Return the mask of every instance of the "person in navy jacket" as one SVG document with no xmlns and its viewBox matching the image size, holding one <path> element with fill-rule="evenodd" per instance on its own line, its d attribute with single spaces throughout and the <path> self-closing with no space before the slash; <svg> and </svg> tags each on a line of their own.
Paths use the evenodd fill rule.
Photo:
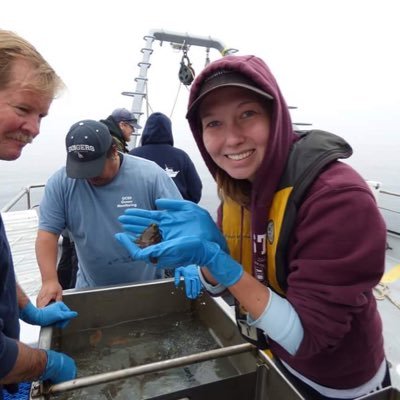
<svg viewBox="0 0 400 400">
<path fill-rule="evenodd" d="M 171 120 L 167 116 L 160 112 L 155 112 L 149 116 L 146 122 L 141 139 L 141 146 L 131 150 L 129 154 L 154 161 L 165 170 L 175 183 L 184 199 L 197 203 L 200 201 L 202 192 L 202 182 L 192 161 L 187 153 L 181 149 L 174 147 L 174 143 Z"/>
</svg>

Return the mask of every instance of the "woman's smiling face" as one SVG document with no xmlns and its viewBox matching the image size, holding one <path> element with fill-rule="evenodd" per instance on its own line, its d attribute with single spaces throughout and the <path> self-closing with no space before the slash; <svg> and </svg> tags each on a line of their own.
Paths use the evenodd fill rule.
<svg viewBox="0 0 400 400">
<path fill-rule="evenodd" d="M 265 101 L 258 95 L 247 89 L 236 87 L 224 87 L 215 90 L 208 94 L 199 107 L 199 113 L 204 144 L 207 151 L 216 164 L 233 178 L 253 181 L 257 171 L 261 164 L 267 149 L 270 127 L 270 118 Z"/>
</svg>

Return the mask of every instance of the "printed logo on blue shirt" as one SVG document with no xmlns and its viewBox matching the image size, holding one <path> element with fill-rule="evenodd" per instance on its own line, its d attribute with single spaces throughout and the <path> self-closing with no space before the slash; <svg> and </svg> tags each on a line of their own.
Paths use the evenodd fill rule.
<svg viewBox="0 0 400 400">
<path fill-rule="evenodd" d="M 121 199 L 120 203 L 116 206 L 119 208 L 135 208 L 137 207 L 137 203 L 134 203 L 133 198 L 132 196 L 122 196 Z"/>
</svg>

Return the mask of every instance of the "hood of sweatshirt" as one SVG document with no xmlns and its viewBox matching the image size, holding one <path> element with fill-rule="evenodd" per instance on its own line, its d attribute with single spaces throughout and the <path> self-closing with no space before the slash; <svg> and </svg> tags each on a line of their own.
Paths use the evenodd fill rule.
<svg viewBox="0 0 400 400">
<path fill-rule="evenodd" d="M 172 146 L 174 144 L 172 131 L 172 127 L 171 120 L 167 116 L 160 112 L 156 112 L 151 114 L 147 120 L 142 134 L 141 143 L 142 146 L 148 144 L 168 144 Z"/>
</svg>

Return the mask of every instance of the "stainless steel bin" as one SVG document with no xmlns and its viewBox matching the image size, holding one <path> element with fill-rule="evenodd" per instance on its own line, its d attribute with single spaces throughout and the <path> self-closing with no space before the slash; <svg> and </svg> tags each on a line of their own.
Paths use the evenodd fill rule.
<svg viewBox="0 0 400 400">
<path fill-rule="evenodd" d="M 109 287 L 87 290 L 71 290 L 64 293 L 63 299 L 68 306 L 80 314 L 65 329 L 53 328 L 43 328 L 40 333 L 39 347 L 65 352 L 75 359 L 78 369 L 78 379 L 51 386 L 42 382 L 35 382 L 31 391 L 31 398 L 80 399 L 84 398 L 103 399 L 205 399 L 210 400 L 227 398 L 231 400 L 278 399 L 297 400 L 302 398 L 287 381 L 265 355 L 243 340 L 223 301 L 204 294 L 195 301 L 187 299 L 182 289 L 176 289 L 170 279 L 138 284 Z"/>
</svg>

